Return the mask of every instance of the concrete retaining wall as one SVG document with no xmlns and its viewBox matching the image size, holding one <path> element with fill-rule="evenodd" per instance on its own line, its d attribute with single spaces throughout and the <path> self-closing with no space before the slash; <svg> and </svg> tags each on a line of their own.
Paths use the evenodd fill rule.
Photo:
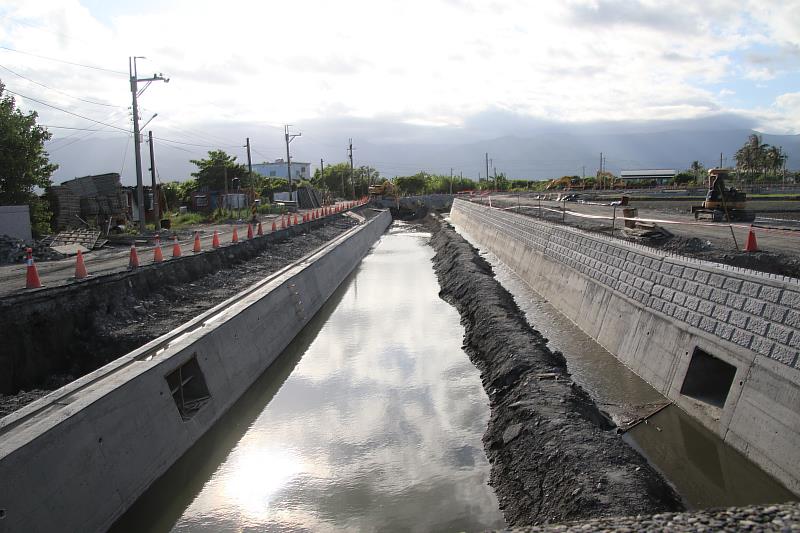
<svg viewBox="0 0 800 533">
<path fill-rule="evenodd" d="M 482 247 L 491 251 L 571 320 L 646 381 L 796 493 L 800 492 L 800 281 L 661 253 L 649 248 L 457 199 L 451 212 L 452 221 Z M 721 408 L 681 392 L 696 348 L 735 367 L 735 376 Z M 707 380 L 708 372 L 698 372 L 696 379 Z"/>
<path fill-rule="evenodd" d="M 290 342 L 355 267 L 392 221 L 388 211 L 336 238 L 327 245 L 166 335 L 0 420 L 0 531 L 97 531 L 106 529 L 213 424 L 214 424 Z M 197 411 L 182 417 L 167 378 L 180 368 L 184 382 L 191 374 L 192 359 L 196 361 L 202 373 L 185 384 L 186 395 L 198 383 L 205 383 L 208 396 Z"/>
</svg>

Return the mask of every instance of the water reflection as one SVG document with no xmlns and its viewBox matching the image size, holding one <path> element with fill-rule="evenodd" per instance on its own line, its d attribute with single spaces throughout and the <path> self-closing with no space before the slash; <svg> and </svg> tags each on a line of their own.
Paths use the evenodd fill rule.
<svg viewBox="0 0 800 533">
<path fill-rule="evenodd" d="M 429 235 L 412 231 L 411 226 L 395 225 L 364 261 L 341 295 L 341 299 L 276 395 L 262 409 L 210 475 L 174 524 L 175 531 L 280 530 L 481 530 L 504 525 L 495 497 L 487 483 L 489 468 L 480 443 L 488 418 L 487 401 L 477 372 L 461 349 L 463 333 L 457 312 L 438 298 L 439 287 L 430 263 L 433 252 L 426 243 Z M 152 515 L 162 511 L 156 506 L 138 511 Z M 275 386 L 267 378 L 256 387 Z"/>
</svg>

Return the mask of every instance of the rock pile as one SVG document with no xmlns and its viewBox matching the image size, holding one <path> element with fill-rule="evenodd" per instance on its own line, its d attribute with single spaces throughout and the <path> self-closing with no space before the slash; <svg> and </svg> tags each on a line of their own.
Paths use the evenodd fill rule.
<svg viewBox="0 0 800 533">
<path fill-rule="evenodd" d="M 26 255 L 26 251 L 29 246 L 23 241 L 19 239 L 5 235 L 0 235 L 0 265 L 17 264 L 25 261 Z M 37 241 L 32 247 L 35 261 L 46 261 L 62 259 L 67 256 L 54 250 L 47 245 Z"/>
</svg>

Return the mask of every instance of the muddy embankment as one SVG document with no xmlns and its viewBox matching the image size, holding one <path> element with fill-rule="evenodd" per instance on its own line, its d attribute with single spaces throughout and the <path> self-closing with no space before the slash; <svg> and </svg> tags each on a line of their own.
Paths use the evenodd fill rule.
<svg viewBox="0 0 800 533">
<path fill-rule="evenodd" d="M 485 450 L 492 467 L 490 480 L 509 526 L 555 523 L 590 518 L 642 514 L 682 509 L 679 497 L 639 454 L 623 442 L 612 423 L 597 407 L 588 394 L 571 380 L 562 354 L 549 350 L 544 337 L 530 326 L 508 292 L 496 281 L 491 267 L 474 248 L 447 224 L 429 217 L 426 222 L 433 234 L 431 244 L 436 252 L 433 261 L 441 288 L 440 296 L 459 310 L 465 330 L 464 348 L 475 365 L 480 369 L 482 381 L 490 401 L 491 412 L 488 428 L 483 438 Z"/>
<path fill-rule="evenodd" d="M 168 332 L 181 324 L 303 256 L 357 224 L 351 217 L 339 216 L 309 231 L 281 240 L 268 240 L 257 245 L 249 241 L 192 257 L 182 262 L 166 261 L 163 268 L 141 269 L 137 272 L 115 274 L 96 286 L 80 284 L 59 289 L 59 295 L 32 302 L 3 303 L 0 319 L 0 334 L 5 338 L 3 352 L 0 356 L 0 373 L 4 373 L 0 398 L 0 417 Z"/>
</svg>

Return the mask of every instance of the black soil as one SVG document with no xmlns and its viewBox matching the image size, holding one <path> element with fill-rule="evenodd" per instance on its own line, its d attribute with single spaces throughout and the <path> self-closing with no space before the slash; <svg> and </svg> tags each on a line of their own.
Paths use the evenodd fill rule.
<svg viewBox="0 0 800 533">
<path fill-rule="evenodd" d="M 482 382 L 490 401 L 491 413 L 488 428 L 483 438 L 486 454 L 492 466 L 490 480 L 509 526 L 544 524 L 607 516 L 622 516 L 678 510 L 682 507 L 678 496 L 644 459 L 621 439 L 614 426 L 601 412 L 586 392 L 571 380 L 563 356 L 547 347 L 545 338 L 528 324 L 512 297 L 496 280 L 490 264 L 450 226 L 429 217 L 426 222 L 433 234 L 431 244 L 436 252 L 433 261 L 441 288 L 440 296 L 459 310 L 465 331 L 464 349 L 481 372 Z"/>
<path fill-rule="evenodd" d="M 265 251 L 248 260 L 233 264 L 189 282 L 177 282 L 160 285 L 145 295 L 130 294 L 114 300 L 113 305 L 89 306 L 81 312 L 87 313 L 80 326 L 70 331 L 62 348 L 63 364 L 60 369 L 45 376 L 39 382 L 14 394 L 0 395 L 0 417 L 10 413 L 81 376 L 86 374 L 168 332 L 276 271 L 299 259 L 357 224 L 352 218 L 342 217 L 309 232 L 269 246 Z M 42 334 L 33 331 L 18 331 L 19 336 Z"/>
</svg>

